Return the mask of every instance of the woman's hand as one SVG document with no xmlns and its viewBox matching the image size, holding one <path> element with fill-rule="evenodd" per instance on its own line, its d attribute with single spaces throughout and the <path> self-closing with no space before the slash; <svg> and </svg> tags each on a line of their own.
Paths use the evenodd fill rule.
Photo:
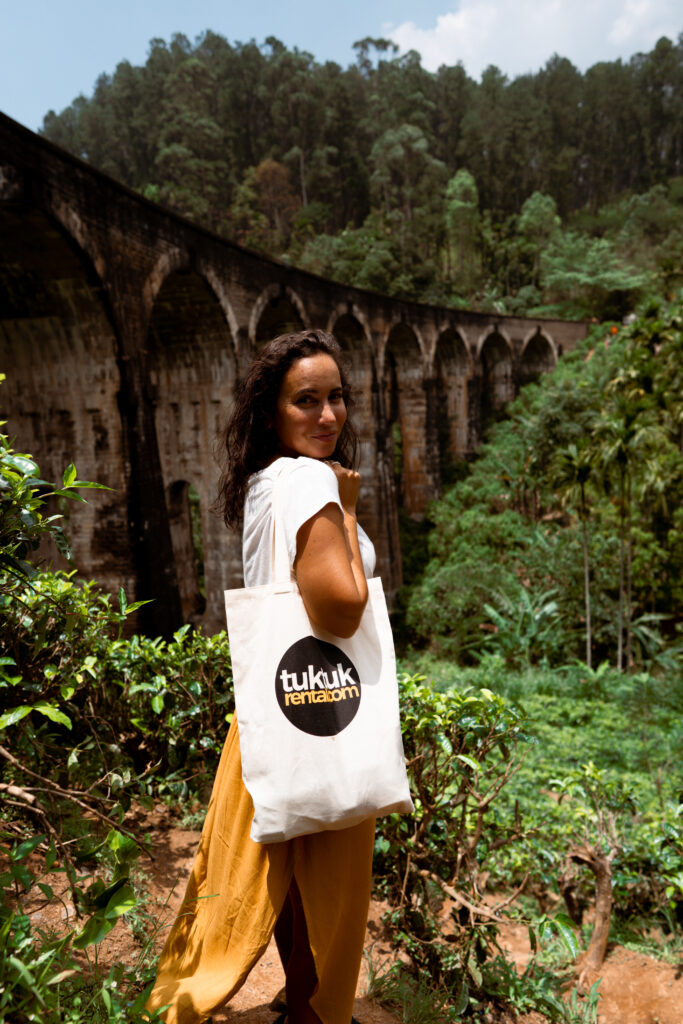
<svg viewBox="0 0 683 1024">
<path fill-rule="evenodd" d="M 360 485 L 360 474 L 354 470 L 342 467 L 340 463 L 333 461 L 329 461 L 328 464 L 335 474 L 338 482 L 340 501 L 343 508 L 346 513 L 355 517 Z"/>
</svg>

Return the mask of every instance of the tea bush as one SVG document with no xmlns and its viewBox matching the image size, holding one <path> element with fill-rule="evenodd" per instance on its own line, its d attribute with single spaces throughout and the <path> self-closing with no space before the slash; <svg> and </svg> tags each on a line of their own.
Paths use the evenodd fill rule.
<svg viewBox="0 0 683 1024">
<path fill-rule="evenodd" d="M 105 978 L 94 959 L 84 969 L 74 953 L 95 948 L 123 915 L 139 909 L 142 903 L 131 882 L 131 871 L 145 844 L 124 822 L 132 801 L 149 802 L 154 794 L 177 797 L 213 775 L 232 706 L 230 662 L 225 633 L 208 639 L 183 627 L 170 642 L 122 634 L 126 619 L 140 604 L 129 605 L 122 591 L 117 602 L 91 582 L 77 581 L 73 572 L 48 572 L 30 561 L 46 540 L 54 540 L 67 558 L 70 552 L 57 517 L 45 514 L 48 497 L 76 497 L 78 488 L 95 486 L 78 480 L 73 465 L 66 469 L 61 487 L 45 484 L 32 457 L 14 451 L 5 435 L 0 435 L 0 757 L 3 767 L 0 843 L 2 901 L 0 905 L 0 1018 L 9 1024 L 108 1021 L 136 1024 L 149 1018 L 142 1011 L 153 973 L 149 945 L 132 972 L 117 966 Z M 54 889 L 56 874 L 62 875 L 78 916 L 78 926 L 56 937 L 34 928 L 27 905 L 37 892 L 47 902 L 61 898 Z"/>
</svg>

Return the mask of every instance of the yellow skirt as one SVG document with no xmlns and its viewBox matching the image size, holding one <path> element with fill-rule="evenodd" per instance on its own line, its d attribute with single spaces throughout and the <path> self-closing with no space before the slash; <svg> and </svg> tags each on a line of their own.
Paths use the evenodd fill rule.
<svg viewBox="0 0 683 1024">
<path fill-rule="evenodd" d="M 249 835 L 254 806 L 243 782 L 238 731 L 235 718 L 226 739 L 193 868 L 181 908 L 160 957 L 156 982 L 146 1007 L 151 1011 L 168 1005 L 164 1018 L 167 1024 L 197 1024 L 233 997 L 266 949 L 293 878 L 301 896 L 318 983 L 309 1003 L 324 1024 L 350 1024 L 368 916 L 375 821 L 371 819 L 349 829 L 316 833 L 280 843 L 256 844 Z"/>
</svg>

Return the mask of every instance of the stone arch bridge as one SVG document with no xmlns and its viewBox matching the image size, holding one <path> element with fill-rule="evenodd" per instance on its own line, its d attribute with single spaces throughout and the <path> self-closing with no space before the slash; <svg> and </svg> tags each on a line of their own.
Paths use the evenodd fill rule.
<svg viewBox="0 0 683 1024">
<path fill-rule="evenodd" d="M 109 485 L 111 491 L 90 493 L 88 506 L 79 506 L 72 540 L 77 568 L 113 592 L 123 585 L 130 598 L 156 598 L 145 610 L 142 628 L 167 635 L 183 621 L 201 622 L 211 632 L 223 625 L 222 589 L 241 584 L 241 543 L 210 510 L 220 471 L 212 455 L 215 436 L 230 408 L 236 383 L 259 343 L 285 329 L 320 326 L 333 332 L 346 352 L 355 398 L 355 418 L 362 440 L 360 518 L 378 548 L 378 568 L 390 598 L 402 582 L 397 507 L 418 518 L 440 490 L 445 465 L 474 454 L 484 426 L 525 383 L 553 367 L 560 355 L 585 335 L 587 324 L 490 316 L 401 301 L 331 282 L 245 251 L 150 202 L 0 114 L 0 368 L 8 377 L 0 387 L 0 410 L 18 450 L 33 453 L 47 479 L 57 479 L 73 458 L 81 477 Z M 197 535 L 202 541 L 204 586 L 197 556 Z"/>
</svg>

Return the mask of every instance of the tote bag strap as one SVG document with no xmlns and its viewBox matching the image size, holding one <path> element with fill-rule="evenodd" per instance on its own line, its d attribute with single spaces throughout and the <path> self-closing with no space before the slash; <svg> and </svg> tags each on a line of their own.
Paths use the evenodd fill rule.
<svg viewBox="0 0 683 1024">
<path fill-rule="evenodd" d="M 275 480 L 272 495 L 272 542 L 271 553 L 272 579 L 273 583 L 289 585 L 294 576 L 289 560 L 284 525 L 284 491 L 285 485 L 294 465 L 284 464 L 280 470 Z"/>
</svg>

